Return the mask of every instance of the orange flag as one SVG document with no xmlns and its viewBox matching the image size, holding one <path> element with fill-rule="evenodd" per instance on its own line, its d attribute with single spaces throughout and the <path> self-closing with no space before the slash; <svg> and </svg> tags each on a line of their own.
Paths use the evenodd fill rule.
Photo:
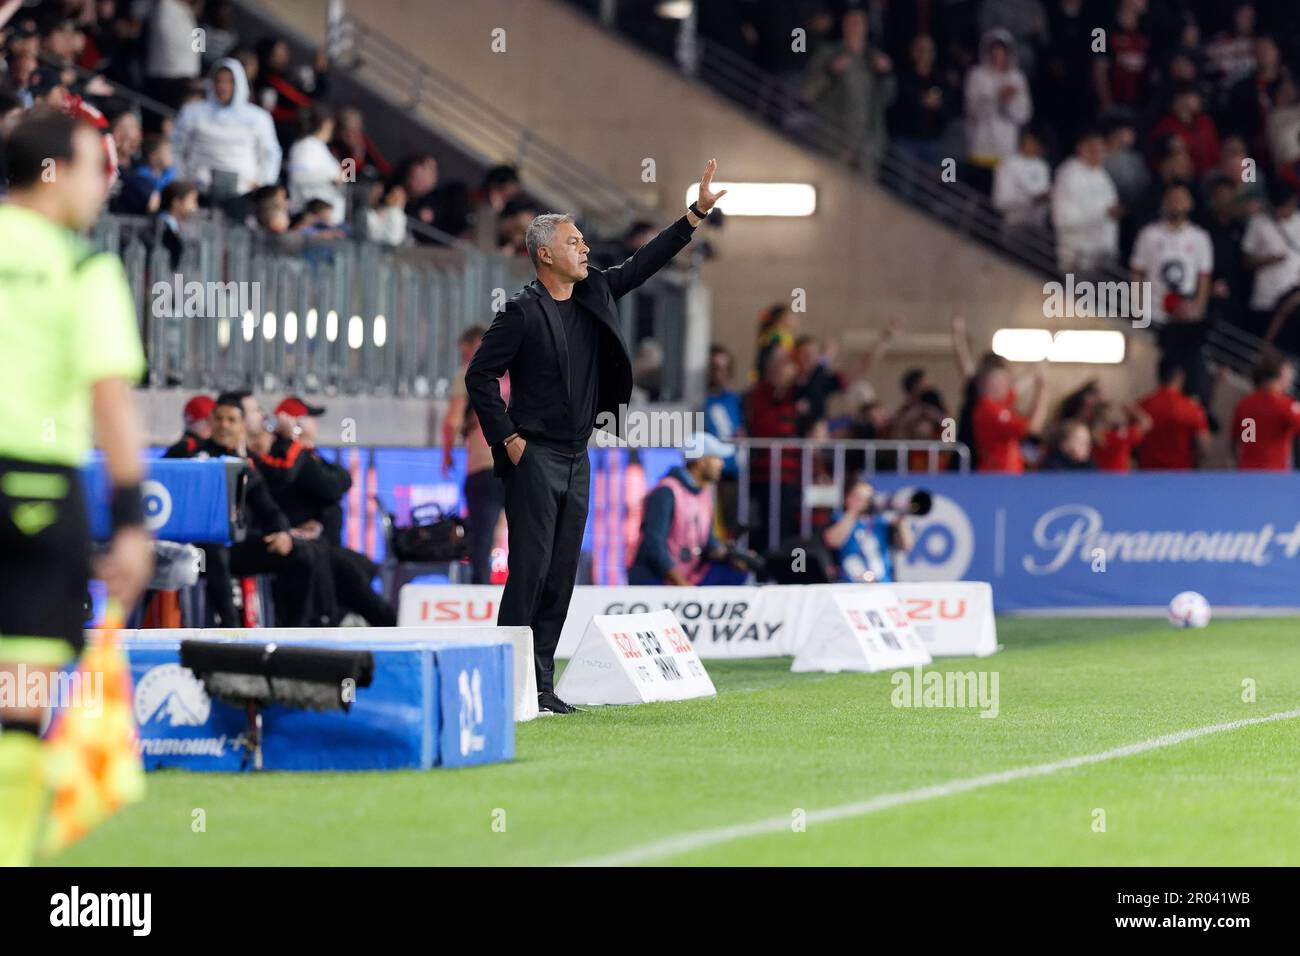
<svg viewBox="0 0 1300 956">
<path fill-rule="evenodd" d="M 91 831 L 120 808 L 144 798 L 145 780 L 132 707 L 132 685 L 127 661 L 118 638 L 124 616 L 114 602 L 109 604 L 104 628 L 92 636 L 77 666 L 77 677 L 70 686 L 83 688 L 83 698 L 78 704 L 60 709 L 46 740 L 47 775 L 52 794 L 47 826 L 41 848 L 44 855 L 55 855 Z M 102 699 L 97 706 L 87 706 L 84 689 L 102 687 Z"/>
</svg>

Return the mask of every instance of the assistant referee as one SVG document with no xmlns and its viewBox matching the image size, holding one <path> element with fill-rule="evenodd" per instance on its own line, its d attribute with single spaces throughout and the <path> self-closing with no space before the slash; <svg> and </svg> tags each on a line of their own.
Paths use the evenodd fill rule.
<svg viewBox="0 0 1300 956">
<path fill-rule="evenodd" d="M 57 111 L 34 110 L 14 128 L 4 147 L 10 194 L 0 208 L 0 677 L 19 690 L 33 686 L 32 673 L 53 674 L 83 649 L 84 600 L 91 571 L 87 514 L 78 475 L 96 434 L 113 487 L 111 506 L 114 532 L 110 547 L 95 572 L 123 608 L 131 608 L 147 582 L 152 566 L 151 540 L 143 527 L 141 430 L 129 389 L 142 376 L 144 361 L 130 292 L 120 259 L 97 252 L 78 234 L 96 221 L 109 186 L 104 149 L 97 129 Z M 23 692 L 0 699 L 0 866 L 29 863 L 46 800 L 39 732 L 50 701 Z"/>
</svg>

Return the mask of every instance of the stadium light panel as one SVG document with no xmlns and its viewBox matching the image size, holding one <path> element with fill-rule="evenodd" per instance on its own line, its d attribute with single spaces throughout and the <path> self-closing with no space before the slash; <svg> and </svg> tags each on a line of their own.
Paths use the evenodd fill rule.
<svg viewBox="0 0 1300 956">
<path fill-rule="evenodd" d="M 266 341 L 273 341 L 275 337 L 277 324 L 277 318 L 275 313 L 269 311 L 264 314 L 263 321 L 263 334 Z"/>
<path fill-rule="evenodd" d="M 1056 333 L 1048 357 L 1048 361 L 1099 364 L 1120 364 L 1125 358 L 1125 339 L 1121 332 L 1113 330 L 1063 330 Z"/>
<path fill-rule="evenodd" d="M 374 345 L 378 348 L 383 348 L 386 343 L 386 320 L 384 315 L 380 314 L 374 318 L 373 333 L 373 339 Z"/>
<path fill-rule="evenodd" d="M 360 316 L 354 314 L 350 319 L 348 325 L 347 339 L 349 347 L 354 350 L 360 349 L 364 343 L 364 323 Z"/>
<path fill-rule="evenodd" d="M 308 339 L 313 339 L 317 336 L 318 322 L 318 312 L 314 307 L 307 311 L 305 318 L 305 334 Z"/>
<path fill-rule="evenodd" d="M 334 310 L 330 310 L 326 316 L 326 337 L 331 344 L 337 340 L 338 332 L 338 313 Z"/>
<path fill-rule="evenodd" d="M 717 206 L 726 216 L 804 217 L 812 215 L 816 208 L 816 188 L 810 184 L 802 183 L 720 182 L 712 184 L 715 191 L 728 190 L 728 194 L 718 201 Z M 699 183 L 695 183 L 686 191 L 686 201 L 688 205 L 698 198 Z"/>
<path fill-rule="evenodd" d="M 1006 329 L 995 331 L 992 341 L 992 351 L 1011 362 L 1040 362 L 1045 360 L 1051 348 L 1053 339 L 1050 331 L 1046 329 L 1024 328 Z"/>
<path fill-rule="evenodd" d="M 284 337 L 286 344 L 293 344 L 297 341 L 298 318 L 295 312 L 291 311 L 285 313 L 283 323 Z"/>
<path fill-rule="evenodd" d="M 664 0 L 656 5 L 655 12 L 661 18 L 677 20 L 683 20 L 689 17 L 693 9 L 693 0 Z"/>
<path fill-rule="evenodd" d="M 993 336 L 992 348 L 995 353 L 1011 362 L 1042 362 L 1098 364 L 1117 364 L 1123 361 L 1125 354 L 1125 341 L 1122 333 L 1111 330 L 1063 330 L 1053 334 L 1050 330 L 1033 328 L 999 329 Z"/>
<path fill-rule="evenodd" d="M 256 331 L 257 319 L 251 310 L 244 312 L 242 324 L 242 334 L 245 342 L 252 342 Z"/>
</svg>

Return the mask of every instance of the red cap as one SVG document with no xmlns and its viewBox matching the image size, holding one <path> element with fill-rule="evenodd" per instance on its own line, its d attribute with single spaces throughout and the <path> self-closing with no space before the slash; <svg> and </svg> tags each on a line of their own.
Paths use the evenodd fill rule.
<svg viewBox="0 0 1300 956">
<path fill-rule="evenodd" d="M 196 395 L 186 402 L 183 409 L 183 417 L 186 422 L 195 422 L 209 418 L 215 405 L 215 399 L 205 395 Z"/>
<path fill-rule="evenodd" d="M 304 417 L 314 417 L 322 415 L 326 411 L 323 407 L 309 405 L 297 396 L 291 395 L 283 399 L 275 409 L 274 414 L 278 415 L 283 414 L 293 418 Z"/>
</svg>

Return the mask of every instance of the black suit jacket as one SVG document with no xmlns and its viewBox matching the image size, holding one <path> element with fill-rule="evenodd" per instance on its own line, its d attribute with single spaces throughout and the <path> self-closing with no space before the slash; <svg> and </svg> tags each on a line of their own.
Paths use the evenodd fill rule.
<svg viewBox="0 0 1300 956">
<path fill-rule="evenodd" d="M 569 419 L 569 356 L 563 323 L 553 298 L 536 279 L 513 296 L 492 321 L 467 368 L 465 379 L 469 400 L 493 453 L 495 475 L 504 476 L 511 463 L 502 443 L 513 431 L 540 433 L 563 429 Z M 624 263 L 603 271 L 589 266 L 588 277 L 574 286 L 575 301 L 592 312 L 599 321 L 597 422 L 603 412 L 613 416 L 613 431 L 617 433 L 620 406 L 627 404 L 632 390 L 631 356 L 619 330 L 616 301 L 648 280 L 689 243 L 694 231 L 684 216 L 639 249 Z M 511 400 L 508 408 L 500 395 L 498 380 L 507 370 L 510 374 Z"/>
</svg>

